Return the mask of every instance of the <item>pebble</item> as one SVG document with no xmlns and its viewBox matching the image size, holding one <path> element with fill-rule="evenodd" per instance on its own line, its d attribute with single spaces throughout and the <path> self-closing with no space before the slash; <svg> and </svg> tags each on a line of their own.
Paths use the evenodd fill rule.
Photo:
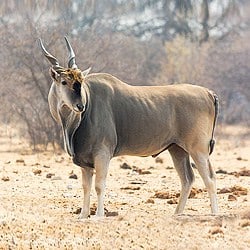
<svg viewBox="0 0 250 250">
<path fill-rule="evenodd" d="M 35 169 L 31 171 L 36 175 L 39 175 L 43 172 L 39 169 Z"/>
<path fill-rule="evenodd" d="M 163 159 L 159 157 L 158 157 L 156 158 L 155 159 L 156 164 L 157 163 L 161 163 L 162 164 L 163 163 Z"/>
<path fill-rule="evenodd" d="M 149 198 L 146 202 L 146 203 L 153 204 L 156 202 L 151 198 Z"/>
<path fill-rule="evenodd" d="M 76 174 L 72 174 L 68 177 L 71 179 L 78 179 L 77 175 Z"/>
<path fill-rule="evenodd" d="M 233 195 L 229 194 L 228 197 L 228 201 L 236 201 L 237 199 L 237 197 Z"/>
<path fill-rule="evenodd" d="M 25 161 L 22 159 L 18 159 L 17 158 L 16 163 L 21 163 L 25 164 Z"/>
<path fill-rule="evenodd" d="M 46 176 L 46 178 L 50 178 L 56 174 L 50 173 L 49 172 Z"/>
<path fill-rule="evenodd" d="M 133 168 L 126 163 L 122 163 L 124 164 L 120 165 L 120 168 L 125 169 L 131 169 Z"/>
<path fill-rule="evenodd" d="M 10 178 L 7 176 L 3 176 L 2 179 L 4 181 L 10 181 Z"/>
</svg>

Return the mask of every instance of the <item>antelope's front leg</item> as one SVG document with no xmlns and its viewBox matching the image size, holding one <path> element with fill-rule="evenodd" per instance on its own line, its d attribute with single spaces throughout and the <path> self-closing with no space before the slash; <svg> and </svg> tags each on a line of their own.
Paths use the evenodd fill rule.
<svg viewBox="0 0 250 250">
<path fill-rule="evenodd" d="M 88 218 L 88 217 L 90 214 L 90 198 L 92 181 L 93 173 L 93 169 L 88 167 L 83 167 L 82 169 L 81 167 L 82 175 L 82 183 L 84 194 L 83 206 L 81 212 L 80 216 L 79 214 L 79 219 L 81 219 Z"/>
<path fill-rule="evenodd" d="M 108 171 L 109 163 L 110 160 L 107 154 L 100 154 L 95 160 L 95 167 L 96 173 L 95 184 L 95 188 L 97 195 L 97 203 L 98 201 L 96 215 L 98 217 L 103 217 L 104 215 L 104 200 L 106 183 L 106 179 Z"/>
</svg>

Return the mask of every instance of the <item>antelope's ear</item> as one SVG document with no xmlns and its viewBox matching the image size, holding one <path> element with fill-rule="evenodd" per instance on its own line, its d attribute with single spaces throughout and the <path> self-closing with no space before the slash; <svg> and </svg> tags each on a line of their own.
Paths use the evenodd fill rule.
<svg viewBox="0 0 250 250">
<path fill-rule="evenodd" d="M 58 81 L 59 81 L 59 77 L 60 75 L 52 68 L 50 68 L 50 74 L 53 80 Z"/>
<path fill-rule="evenodd" d="M 85 77 L 88 75 L 91 69 L 91 67 L 89 67 L 89 68 L 83 71 L 82 72 L 82 76 Z"/>
</svg>

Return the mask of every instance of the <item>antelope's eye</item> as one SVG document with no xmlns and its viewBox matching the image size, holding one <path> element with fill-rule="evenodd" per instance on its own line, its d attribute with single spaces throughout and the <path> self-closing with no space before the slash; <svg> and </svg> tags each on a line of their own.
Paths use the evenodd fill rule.
<svg viewBox="0 0 250 250">
<path fill-rule="evenodd" d="M 67 82 L 65 81 L 60 82 L 63 84 L 61 85 L 67 85 Z"/>
</svg>

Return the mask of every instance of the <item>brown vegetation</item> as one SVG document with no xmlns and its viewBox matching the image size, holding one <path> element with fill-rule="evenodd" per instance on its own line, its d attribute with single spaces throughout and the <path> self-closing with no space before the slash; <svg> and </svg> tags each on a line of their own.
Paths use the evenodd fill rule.
<svg viewBox="0 0 250 250">
<path fill-rule="evenodd" d="M 6 124 L 14 124 L 18 131 L 19 135 L 29 139 L 34 148 L 39 149 L 46 147 L 50 142 L 55 147 L 62 142 L 60 129 L 50 116 L 47 103 L 47 96 L 50 85 L 48 70 L 49 66 L 43 57 L 37 43 L 38 36 L 44 39 L 47 48 L 63 63 L 67 60 L 67 54 L 63 40 L 64 34 L 69 37 L 77 55 L 77 63 L 82 70 L 92 66 L 92 72 L 108 72 L 131 84 L 141 85 L 164 84 L 171 84 L 177 82 L 189 82 L 205 86 L 214 90 L 220 95 L 221 105 L 220 121 L 234 124 L 239 122 L 249 125 L 250 121 L 249 105 L 250 99 L 249 78 L 250 80 L 249 43 L 250 34 L 246 31 L 249 24 L 249 4 L 245 1 L 230 1 L 225 5 L 217 3 L 221 16 L 209 6 L 214 2 L 205 0 L 195 4 L 190 1 L 138 1 L 125 2 L 121 1 L 76 1 L 71 5 L 66 1 L 55 2 L 47 1 L 20 1 L 12 0 L 3 2 L 0 8 L 1 14 L 1 48 L 0 52 L 2 60 L 0 85 L 1 91 L 1 103 L 0 120 Z M 133 20 L 136 15 L 138 20 L 130 25 L 128 20 Z M 198 29 L 191 26 L 192 22 L 197 24 Z M 145 16 L 149 10 L 152 16 Z"/>
</svg>

